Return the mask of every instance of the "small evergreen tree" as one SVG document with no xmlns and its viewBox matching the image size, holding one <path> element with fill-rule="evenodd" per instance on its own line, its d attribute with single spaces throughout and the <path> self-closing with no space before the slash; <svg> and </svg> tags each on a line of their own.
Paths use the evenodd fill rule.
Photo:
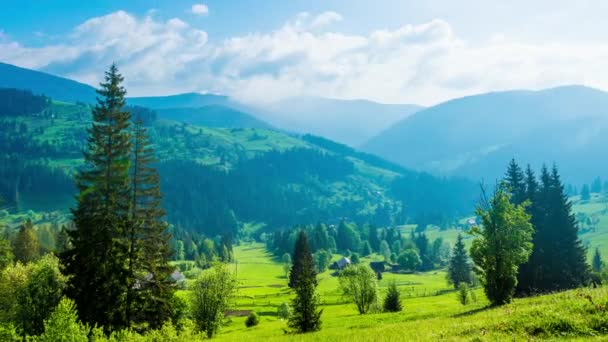
<svg viewBox="0 0 608 342">
<path fill-rule="evenodd" d="M 459 284 L 458 288 L 457 297 L 459 301 L 462 305 L 468 305 L 471 299 L 470 295 L 469 286 L 465 283 L 463 282 Z"/>
<path fill-rule="evenodd" d="M 317 310 L 318 304 L 318 299 L 316 293 L 317 280 L 311 253 L 308 243 L 306 233 L 301 231 L 298 236 L 294 251 L 294 257 L 295 261 L 290 274 L 290 281 L 291 287 L 295 290 L 296 296 L 293 302 L 293 311 L 288 322 L 288 326 L 297 332 L 302 333 L 317 331 L 321 329 L 321 318 L 322 310 Z"/>
<path fill-rule="evenodd" d="M 586 184 L 584 184 L 581 190 L 580 196 L 581 200 L 586 201 L 590 200 L 591 195 L 590 194 L 590 190 L 588 185 Z"/>
<path fill-rule="evenodd" d="M 16 260 L 25 263 L 31 262 L 36 260 L 40 255 L 40 248 L 37 236 L 35 234 L 32 221 L 28 219 L 24 224 L 22 224 L 16 236 L 14 241 L 13 252 Z"/>
<path fill-rule="evenodd" d="M 291 255 L 288 253 L 284 253 L 282 259 L 283 270 L 286 278 L 289 278 L 289 276 L 292 265 Z"/>
<path fill-rule="evenodd" d="M 505 177 L 505 181 L 508 187 L 511 194 L 511 200 L 514 205 L 519 205 L 523 203 L 527 198 L 526 194 L 526 190 L 525 179 L 524 174 L 521 168 L 513 158 L 509 163 Z"/>
<path fill-rule="evenodd" d="M 393 279 L 393 281 L 389 282 L 387 293 L 385 298 L 383 307 L 385 312 L 398 312 L 402 310 L 402 306 L 400 296 L 400 292 L 397 287 L 396 283 Z"/>
<path fill-rule="evenodd" d="M 603 261 L 600 253 L 599 248 L 596 247 L 594 255 L 592 261 L 592 267 L 595 272 L 601 272 L 603 267 Z"/>
<path fill-rule="evenodd" d="M 453 253 L 449 263 L 448 270 L 448 274 L 450 281 L 454 286 L 455 289 L 459 289 L 458 288 L 461 283 L 471 284 L 471 268 L 468 259 L 462 235 L 460 233 L 457 238 L 457 241 L 454 247 Z"/>
</svg>

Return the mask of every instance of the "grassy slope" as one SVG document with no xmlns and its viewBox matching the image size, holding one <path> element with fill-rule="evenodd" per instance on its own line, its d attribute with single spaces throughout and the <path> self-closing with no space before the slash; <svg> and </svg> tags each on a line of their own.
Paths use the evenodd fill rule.
<svg viewBox="0 0 608 342">
<path fill-rule="evenodd" d="M 498 308 L 490 308 L 481 290 L 476 290 L 477 302 L 464 306 L 458 303 L 454 293 L 446 283 L 444 272 L 432 272 L 415 275 L 396 275 L 385 273 L 384 279 L 379 282 L 381 297 L 383 297 L 389 279 L 396 279 L 402 292 L 404 310 L 399 313 L 386 313 L 359 315 L 354 305 L 346 302 L 341 298 L 337 289 L 337 279 L 326 272 L 320 275 L 318 291 L 323 309 L 323 327 L 320 332 L 303 335 L 286 335 L 283 330 L 287 328 L 286 322 L 276 318 L 276 308 L 282 302 L 289 302 L 292 296 L 287 287 L 281 264 L 277 263 L 260 243 L 236 247 L 235 251 L 240 287 L 235 305 L 237 310 L 253 310 L 261 315 L 260 325 L 249 329 L 244 326 L 245 317 L 231 317 L 216 339 L 220 341 L 262 340 L 267 341 L 297 340 L 308 341 L 395 341 L 418 340 L 504 340 L 556 339 L 561 338 L 586 340 L 593 339 L 606 340 L 608 331 L 608 313 L 605 306 L 608 302 L 608 289 L 581 289 L 550 295 L 524 299 L 516 299 L 512 304 Z M 596 304 L 604 304 L 603 309 L 593 305 L 585 296 L 590 296 Z"/>
</svg>

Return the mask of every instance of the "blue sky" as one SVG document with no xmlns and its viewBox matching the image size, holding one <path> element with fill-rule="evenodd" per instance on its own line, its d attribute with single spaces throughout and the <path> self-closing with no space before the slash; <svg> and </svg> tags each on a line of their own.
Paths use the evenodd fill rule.
<svg viewBox="0 0 608 342">
<path fill-rule="evenodd" d="M 0 15 L 0 61 L 58 74 L 95 85 L 110 62 L 116 61 L 124 74 L 131 95 L 154 95 L 191 91 L 224 93 L 249 102 L 268 102 L 291 96 L 305 95 L 344 98 L 363 98 L 381 102 L 431 104 L 455 97 L 487 91 L 520 88 L 536 89 L 564 84 L 578 83 L 608 89 L 608 45 L 605 38 L 608 2 L 582 0 L 575 3 L 562 0 L 462 1 L 332 0 L 267 0 L 263 1 L 241 0 L 175 1 L 145 0 L 114 1 L 72 0 L 35 1 L 31 0 L 3 0 Z"/>
</svg>

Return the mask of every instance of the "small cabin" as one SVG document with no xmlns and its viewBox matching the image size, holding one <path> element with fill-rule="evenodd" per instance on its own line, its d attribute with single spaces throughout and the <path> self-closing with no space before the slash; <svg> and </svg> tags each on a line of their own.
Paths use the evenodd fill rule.
<svg viewBox="0 0 608 342">
<path fill-rule="evenodd" d="M 346 257 L 342 257 L 342 258 L 335 262 L 330 266 L 331 269 L 342 270 L 348 266 L 351 265 L 351 261 L 350 259 Z"/>
</svg>

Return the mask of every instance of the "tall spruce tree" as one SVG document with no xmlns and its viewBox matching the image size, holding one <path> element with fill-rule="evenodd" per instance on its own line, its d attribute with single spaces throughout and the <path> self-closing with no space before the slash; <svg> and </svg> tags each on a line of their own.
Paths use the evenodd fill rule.
<svg viewBox="0 0 608 342">
<path fill-rule="evenodd" d="M 98 91 L 98 102 L 93 110 L 93 124 L 88 130 L 88 140 L 84 153 L 85 164 L 76 176 L 76 184 L 79 192 L 76 209 L 72 210 L 75 225 L 75 229 L 69 232 L 72 248 L 61 254 L 65 272 L 69 277 L 68 294 L 76 303 L 80 318 L 85 322 L 103 327 L 106 332 L 125 327 L 129 325 L 126 315 L 126 298 L 127 288 L 131 283 L 127 267 L 129 248 L 127 237 L 130 225 L 131 190 L 129 173 L 131 152 L 130 115 L 124 108 L 126 91 L 121 85 L 123 78 L 113 64 L 106 73 Z"/>
<path fill-rule="evenodd" d="M 471 267 L 469 263 L 467 253 L 463 242 L 463 238 L 461 234 L 459 234 L 450 259 L 448 269 L 448 274 L 449 278 L 455 289 L 457 289 L 461 283 L 471 284 Z"/>
<path fill-rule="evenodd" d="M 550 172 L 546 166 L 542 166 L 539 184 L 533 179 L 533 175 L 527 176 L 527 196 L 531 203 L 527 211 L 532 217 L 531 222 L 535 229 L 533 236 L 533 250 L 529 260 L 521 267 L 518 277 L 517 295 L 522 295 L 547 292 L 573 288 L 583 285 L 590 279 L 589 267 L 586 262 L 586 251 L 577 235 L 578 229 L 571 205 L 555 165 Z"/>
<path fill-rule="evenodd" d="M 165 213 L 161 204 L 162 197 L 160 189 L 159 175 L 153 165 L 156 161 L 152 147 L 142 120 L 138 118 L 135 122 L 133 133 L 134 137 L 133 142 L 132 174 L 131 178 L 132 190 L 131 227 L 129 238 L 130 244 L 129 272 L 142 286 L 131 286 L 127 301 L 127 319 L 148 323 L 153 328 L 160 328 L 173 314 L 172 300 L 175 284 L 171 277 L 174 268 L 168 263 L 172 256 L 170 245 L 170 236 L 167 232 L 167 224 L 164 219 Z M 139 316 L 134 318 L 134 309 L 139 309 Z"/>
<path fill-rule="evenodd" d="M 507 170 L 505 177 L 505 181 L 511 193 L 511 199 L 512 203 L 516 206 L 522 204 L 526 199 L 526 187 L 524 174 L 521 168 L 517 163 L 515 159 L 512 159 L 509 164 Z"/>
<path fill-rule="evenodd" d="M 296 296 L 293 302 L 293 312 L 289 319 L 288 324 L 294 331 L 302 333 L 317 331 L 321 328 L 321 322 L 320 317 L 323 311 L 318 309 L 318 299 L 315 292 L 317 284 L 316 275 L 314 268 L 314 264 L 306 233 L 302 230 L 299 234 L 295 245 L 294 254 L 294 263 L 290 275 L 290 286 L 296 291 Z"/>
<path fill-rule="evenodd" d="M 13 246 L 13 252 L 16 260 L 25 263 L 31 262 L 36 260 L 40 255 L 40 245 L 34 229 L 32 221 L 28 219 L 27 221 L 22 224 L 17 234 L 14 239 Z"/>
</svg>

